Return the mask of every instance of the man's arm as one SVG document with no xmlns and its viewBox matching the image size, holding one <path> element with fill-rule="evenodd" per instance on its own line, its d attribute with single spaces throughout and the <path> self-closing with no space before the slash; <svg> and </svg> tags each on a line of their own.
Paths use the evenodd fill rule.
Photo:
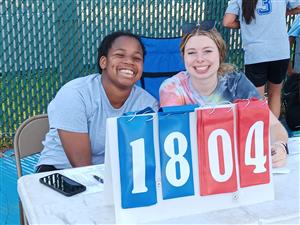
<svg viewBox="0 0 300 225">
<path fill-rule="evenodd" d="M 223 26 L 228 28 L 239 29 L 240 27 L 240 23 L 237 19 L 237 16 L 235 14 L 227 13 L 224 15 L 223 22 Z"/>
<path fill-rule="evenodd" d="M 58 129 L 58 133 L 61 141 L 62 142 L 63 148 L 73 168 L 74 167 L 87 166 L 92 164 L 91 155 L 91 150 L 90 141 L 88 133 L 84 133 L 72 132 Z"/>
<path fill-rule="evenodd" d="M 286 13 L 287 17 L 289 15 L 299 14 L 300 12 L 300 6 L 297 7 L 292 9 L 287 9 Z"/>
</svg>

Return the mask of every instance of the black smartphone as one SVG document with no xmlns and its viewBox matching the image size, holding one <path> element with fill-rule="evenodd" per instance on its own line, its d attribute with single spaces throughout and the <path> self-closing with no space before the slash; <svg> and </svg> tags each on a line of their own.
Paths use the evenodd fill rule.
<svg viewBox="0 0 300 225">
<path fill-rule="evenodd" d="M 40 178 L 39 181 L 43 184 L 63 194 L 64 195 L 69 197 L 82 192 L 86 190 L 86 187 L 83 185 L 63 175 L 58 173 L 56 173 Z"/>
</svg>

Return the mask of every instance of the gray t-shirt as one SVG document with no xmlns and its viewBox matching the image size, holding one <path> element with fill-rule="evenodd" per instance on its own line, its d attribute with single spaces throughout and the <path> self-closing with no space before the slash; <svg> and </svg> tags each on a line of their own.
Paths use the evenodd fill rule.
<svg viewBox="0 0 300 225">
<path fill-rule="evenodd" d="M 242 12 L 242 0 L 230 0 L 226 12 L 239 16 L 242 39 L 243 48 L 245 52 L 245 64 L 251 64 L 286 59 L 290 58 L 290 50 L 287 32 L 286 21 L 286 8 L 294 8 L 300 5 L 300 0 L 258 0 L 257 6 L 255 12 L 255 18 L 250 24 L 246 24 Z"/>
<path fill-rule="evenodd" d="M 157 111 L 158 104 L 154 97 L 141 88 L 135 85 L 132 90 L 128 98 L 122 107 L 118 109 L 112 107 L 108 99 L 101 82 L 101 75 L 97 74 L 93 74 L 87 76 L 75 79 L 69 82 L 62 87 L 54 98 L 50 103 L 48 107 L 48 111 L 50 130 L 47 134 L 44 143 L 44 148 L 42 152 L 37 166 L 43 164 L 52 165 L 59 169 L 70 168 L 71 165 L 63 149 L 57 130 L 60 129 L 73 132 L 88 133 L 90 138 L 92 153 L 92 164 L 100 164 L 104 162 L 105 142 L 106 118 L 120 116 L 125 112 L 138 111 L 147 107 L 150 107 Z"/>
</svg>

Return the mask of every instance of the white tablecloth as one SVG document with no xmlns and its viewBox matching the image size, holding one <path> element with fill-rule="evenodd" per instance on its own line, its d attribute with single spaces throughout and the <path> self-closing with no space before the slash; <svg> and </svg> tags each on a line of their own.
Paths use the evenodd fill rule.
<svg viewBox="0 0 300 225">
<path fill-rule="evenodd" d="M 22 176 L 18 181 L 18 190 L 29 224 L 109 224 L 114 223 L 114 208 L 111 206 L 104 206 L 102 191 L 89 191 L 70 197 L 66 197 L 39 183 L 39 178 L 48 174 L 45 173 Z M 291 171 L 286 174 L 274 174 L 275 200 L 258 204 L 242 207 L 224 210 L 184 217 L 171 219 L 158 222 L 161 224 L 165 223 L 172 224 L 245 224 L 300 224 L 299 197 L 299 154 L 289 156 L 287 168 Z M 79 168 L 75 169 L 85 174 L 91 171 L 98 173 L 103 174 L 103 165 Z M 99 186 L 101 190 L 101 184 L 95 184 Z M 66 169 L 65 173 L 69 173 Z"/>
</svg>

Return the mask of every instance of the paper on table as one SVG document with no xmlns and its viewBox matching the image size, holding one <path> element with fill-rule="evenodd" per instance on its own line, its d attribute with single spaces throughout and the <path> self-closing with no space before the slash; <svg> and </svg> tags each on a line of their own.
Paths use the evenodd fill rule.
<svg viewBox="0 0 300 225">
<path fill-rule="evenodd" d="M 81 194 L 88 194 L 98 192 L 102 192 L 105 185 L 96 180 L 93 176 L 96 175 L 102 178 L 103 178 L 103 171 L 99 170 L 99 168 L 90 167 L 86 167 L 84 170 L 80 169 L 77 169 L 65 170 L 61 173 L 66 176 L 86 186 L 86 191 L 85 191 Z"/>
<path fill-rule="evenodd" d="M 286 174 L 290 172 L 290 169 L 286 167 L 283 167 L 279 168 L 273 168 L 272 170 L 272 174 Z"/>
</svg>

